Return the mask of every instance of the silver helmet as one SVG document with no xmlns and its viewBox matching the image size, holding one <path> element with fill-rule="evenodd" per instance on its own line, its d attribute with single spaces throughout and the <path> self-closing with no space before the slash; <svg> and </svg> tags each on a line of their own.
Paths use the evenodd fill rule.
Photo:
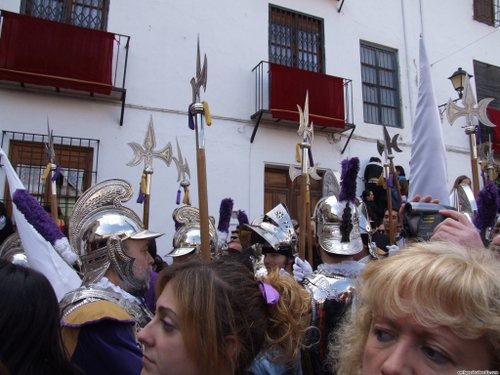
<svg viewBox="0 0 500 375">
<path fill-rule="evenodd" d="M 291 218 L 288 212 L 287 207 L 283 204 L 279 204 L 263 216 L 258 217 L 250 224 L 246 224 L 246 227 L 252 230 L 257 236 L 252 242 L 256 242 L 261 244 L 270 246 L 274 251 L 288 256 L 295 255 L 297 251 L 297 239 Z"/>
<path fill-rule="evenodd" d="M 26 255 L 18 232 L 15 232 L 5 239 L 0 248 L 0 259 L 4 259 L 14 264 L 21 265 L 27 267 L 29 266 L 28 260 Z"/>
<path fill-rule="evenodd" d="M 199 209 L 191 206 L 183 206 L 174 210 L 173 214 L 173 218 L 176 224 L 176 231 L 173 238 L 173 250 L 166 256 L 175 257 L 179 257 L 194 252 L 193 255 L 197 256 L 201 256 L 201 239 L 200 222 Z M 210 249 L 212 258 L 216 258 L 219 256 L 219 252 L 217 242 L 217 231 L 215 225 L 215 220 L 213 217 L 209 217 L 209 225 Z"/>
<path fill-rule="evenodd" d="M 327 253 L 350 256 L 361 252 L 363 247 L 359 227 L 359 218 L 358 209 L 356 205 L 348 201 L 339 201 L 336 196 L 332 196 L 324 197 L 319 200 L 316 206 L 314 214 L 315 228 L 319 244 Z"/>
<path fill-rule="evenodd" d="M 154 239 L 164 234 L 146 230 L 141 220 L 133 210 L 124 207 L 121 203 L 129 200 L 133 194 L 133 189 L 130 183 L 121 179 L 110 179 L 101 182 L 88 189 L 76 202 L 69 223 L 69 238 L 72 249 L 79 255 L 82 265 L 83 278 L 82 285 L 87 285 L 99 281 L 111 265 L 128 289 L 135 291 L 145 288 L 144 281 L 136 279 L 132 271 L 132 267 L 135 260 L 124 251 L 123 242 L 128 239 Z"/>
<path fill-rule="evenodd" d="M 368 244 L 367 244 L 369 253 L 374 259 L 379 259 L 379 255 L 375 247 L 372 242 L 372 228 L 370 223 L 368 210 L 366 205 L 362 200 L 358 199 L 356 203 L 358 206 L 359 226 L 360 235 L 366 235 L 368 238 Z"/>
</svg>

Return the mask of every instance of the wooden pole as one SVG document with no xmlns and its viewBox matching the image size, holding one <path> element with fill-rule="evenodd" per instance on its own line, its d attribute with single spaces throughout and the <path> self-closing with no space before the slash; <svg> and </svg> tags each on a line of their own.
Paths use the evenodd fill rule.
<svg viewBox="0 0 500 375">
<path fill-rule="evenodd" d="M 144 174 L 146 177 L 146 188 L 145 199 L 143 203 L 143 222 L 145 229 L 149 229 L 150 204 L 151 186 L 152 172 L 153 171 L 147 168 L 144 170 Z"/>
<path fill-rule="evenodd" d="M 472 176 L 473 190 L 475 198 L 477 199 L 480 188 L 479 178 L 480 178 L 478 166 L 478 160 L 476 144 L 476 134 L 477 130 L 475 126 L 470 125 L 465 128 L 465 132 L 469 137 L 469 141 L 471 156 L 471 164 Z"/>
<path fill-rule="evenodd" d="M 312 267 L 313 263 L 313 260 L 314 256 L 313 252 L 311 228 L 311 210 L 310 189 L 310 185 L 311 184 L 307 183 L 307 197 L 306 212 L 307 234 L 308 256 L 308 260 Z M 306 177 L 309 179 L 309 176 Z"/>
<path fill-rule="evenodd" d="M 202 260 L 207 261 L 211 260 L 210 245 L 208 202 L 206 167 L 205 149 L 199 149 L 197 152 L 197 165 L 198 187 L 199 206 L 200 218 L 201 249 Z"/>
<path fill-rule="evenodd" d="M 299 255 L 300 259 L 305 260 L 306 250 L 307 229 L 308 227 L 307 222 L 307 175 L 303 173 L 300 177 L 301 181 L 301 206 L 300 219 L 299 221 L 300 225 L 299 248 Z"/>
<path fill-rule="evenodd" d="M 196 143 L 197 153 L 197 168 L 198 190 L 198 201 L 200 218 L 201 252 L 201 256 L 202 260 L 207 261 L 211 260 L 209 224 L 208 203 L 207 181 L 206 168 L 206 161 L 204 137 L 203 119 L 204 107 L 202 103 L 194 103 L 190 109 L 195 117 Z"/>
<path fill-rule="evenodd" d="M 51 212 L 51 216 L 56 224 L 56 225 L 60 224 L 57 222 L 59 221 L 58 212 L 57 193 L 57 189 L 56 191 L 57 186 L 56 181 L 52 181 L 52 177 L 54 174 L 56 169 L 56 165 L 51 163 L 51 172 L 49 175 L 48 182 L 48 186 L 50 189 L 50 200 Z"/>
<path fill-rule="evenodd" d="M 396 174 L 396 169 L 395 167 L 393 158 L 391 158 L 390 161 L 390 166 L 392 171 L 393 179 L 393 183 L 396 188 L 397 191 L 399 204 L 403 203 L 402 202 L 402 198 L 400 186 L 398 177 Z"/>
<path fill-rule="evenodd" d="M 384 171 L 385 169 L 386 183 L 387 205 L 387 210 L 389 218 L 389 229 L 390 245 L 394 245 L 395 241 L 395 235 L 393 227 L 392 206 L 392 196 L 391 187 L 387 186 L 387 182 L 389 177 L 389 164 L 386 163 L 385 166 Z"/>
</svg>

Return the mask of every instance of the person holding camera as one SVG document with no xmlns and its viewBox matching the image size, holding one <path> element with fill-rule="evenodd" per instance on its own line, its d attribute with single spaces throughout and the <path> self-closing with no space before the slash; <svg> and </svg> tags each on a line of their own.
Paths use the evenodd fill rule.
<svg viewBox="0 0 500 375">
<path fill-rule="evenodd" d="M 481 237 L 478 230 L 466 215 L 453 209 L 441 209 L 437 212 L 447 218 L 437 225 L 429 239 L 430 241 L 443 240 L 469 247 L 475 248 L 480 247 L 484 247 Z M 430 196 L 421 197 L 420 195 L 417 195 L 411 199 L 410 203 L 426 203 L 439 204 L 439 200 L 434 199 Z M 493 239 L 492 245 L 497 242 L 500 248 L 500 237 L 498 236 Z M 400 211 L 400 216 L 403 216 L 406 204 L 402 204 Z"/>
<path fill-rule="evenodd" d="M 459 212 L 454 210 L 439 210 L 440 214 L 447 218 L 435 228 L 434 233 L 430 240 L 432 241 L 437 240 L 444 240 L 469 247 L 484 247 L 481 237 L 477 229 L 465 214 Z"/>
</svg>

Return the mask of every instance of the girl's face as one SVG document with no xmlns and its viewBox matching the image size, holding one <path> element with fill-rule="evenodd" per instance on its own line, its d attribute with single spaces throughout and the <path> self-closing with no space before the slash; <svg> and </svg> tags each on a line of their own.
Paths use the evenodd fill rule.
<svg viewBox="0 0 500 375">
<path fill-rule="evenodd" d="M 363 359 L 363 375 L 374 375 L 378 374 L 389 375 L 393 374 L 432 375 L 455 375 L 464 370 L 472 371 L 477 370 L 491 370 L 492 358 L 487 345 L 482 338 L 472 340 L 459 337 L 448 328 L 444 326 L 438 326 L 430 328 L 418 324 L 411 316 L 404 319 L 391 319 L 383 315 L 379 314 L 374 316 L 366 344 Z"/>
<path fill-rule="evenodd" d="M 163 374 L 176 375 L 202 375 L 204 372 L 198 369 L 194 359 L 189 356 L 183 341 L 183 333 L 179 324 L 177 304 L 174 296 L 172 283 L 167 283 L 157 302 L 157 310 L 154 319 L 143 329 L 139 332 L 138 337 L 140 341 L 144 344 L 143 361 L 144 367 L 140 375 L 159 375 Z"/>
</svg>

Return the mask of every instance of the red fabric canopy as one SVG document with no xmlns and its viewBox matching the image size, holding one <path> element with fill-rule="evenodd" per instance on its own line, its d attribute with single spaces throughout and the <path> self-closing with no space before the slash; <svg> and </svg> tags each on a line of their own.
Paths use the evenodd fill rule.
<svg viewBox="0 0 500 375">
<path fill-rule="evenodd" d="M 343 78 L 336 77 L 314 72 L 307 71 L 276 64 L 270 64 L 271 84 L 271 102 L 270 107 L 273 117 L 279 119 L 295 121 L 299 122 L 298 104 L 303 110 L 307 90 L 309 94 L 309 119 L 314 125 L 344 129 L 345 125 L 344 102 L 344 95 Z"/>
<path fill-rule="evenodd" d="M 488 113 L 490 118 L 490 121 L 496 125 L 497 125 L 494 129 L 495 135 L 495 139 L 493 143 L 492 147 L 495 151 L 500 152 L 500 111 L 495 109 L 487 108 Z"/>
<path fill-rule="evenodd" d="M 2 33 L 0 39 L 0 79 L 11 81 L 100 93 L 109 95 L 112 87 L 112 66 L 114 34 L 105 32 L 18 14 L 2 11 L 3 20 Z"/>
</svg>

